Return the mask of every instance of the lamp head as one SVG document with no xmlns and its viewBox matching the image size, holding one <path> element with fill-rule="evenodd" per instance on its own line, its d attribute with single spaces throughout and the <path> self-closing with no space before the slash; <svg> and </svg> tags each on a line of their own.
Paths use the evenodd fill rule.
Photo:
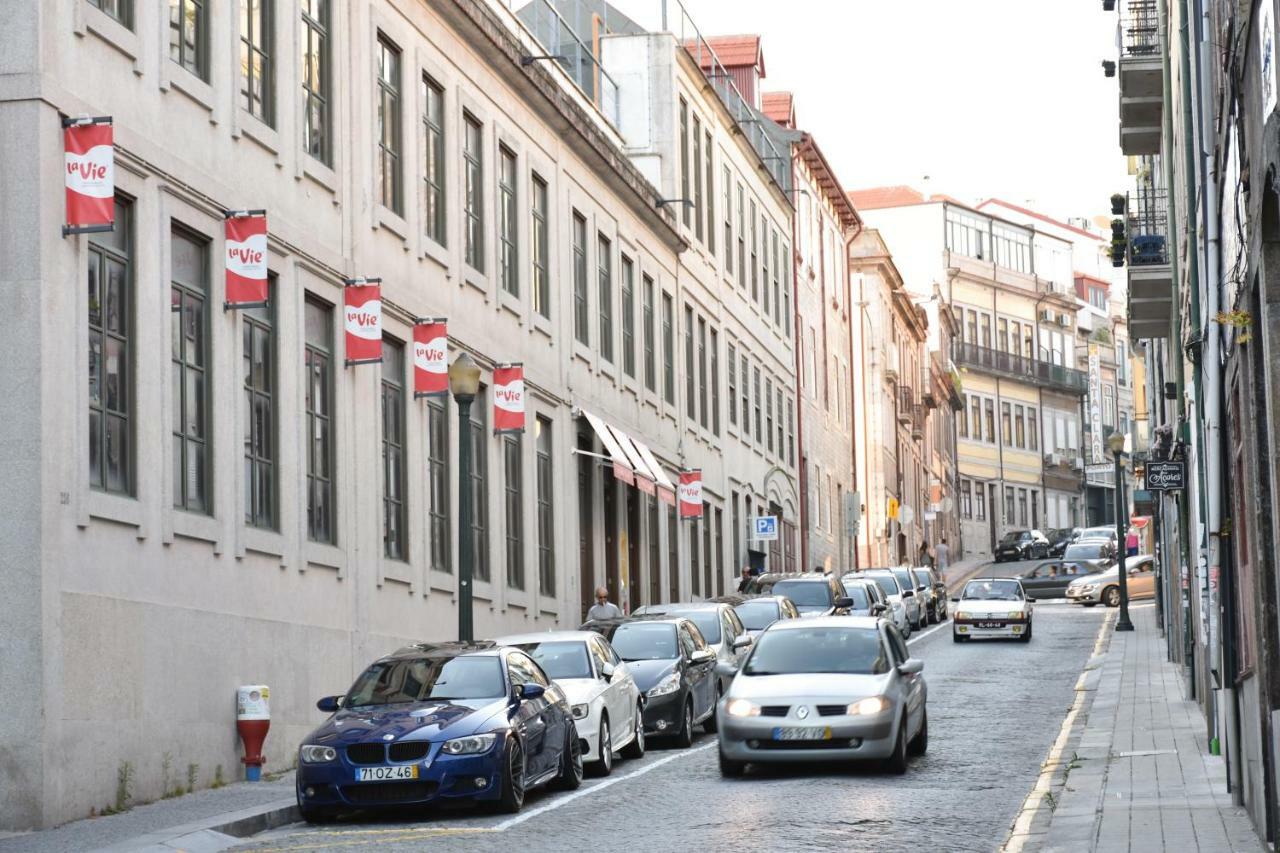
<svg viewBox="0 0 1280 853">
<path fill-rule="evenodd" d="M 479 390 L 481 371 L 469 354 L 464 351 L 451 363 L 448 369 L 448 376 L 450 392 L 455 398 L 464 397 L 475 397 Z"/>
<path fill-rule="evenodd" d="M 1107 440 L 1108 445 L 1113 455 L 1118 456 L 1124 451 L 1125 437 L 1123 433 L 1115 432 L 1110 435 Z"/>
</svg>

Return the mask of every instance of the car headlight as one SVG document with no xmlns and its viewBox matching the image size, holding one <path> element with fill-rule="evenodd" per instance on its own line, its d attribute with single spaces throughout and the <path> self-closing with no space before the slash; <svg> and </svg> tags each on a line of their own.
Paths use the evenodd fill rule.
<svg viewBox="0 0 1280 853">
<path fill-rule="evenodd" d="M 965 620 L 972 618 L 972 614 L 968 612 L 964 611 L 959 611 L 954 614 L 954 619 Z"/>
<path fill-rule="evenodd" d="M 305 763 L 325 763 L 334 761 L 337 757 L 337 753 L 335 749 L 331 747 L 318 745 L 303 745 L 300 749 L 300 758 Z"/>
<path fill-rule="evenodd" d="M 869 715 L 876 714 L 888 709 L 890 706 L 890 702 L 886 697 L 880 696 L 874 696 L 863 699 L 848 705 L 846 712 L 849 715 Z"/>
<path fill-rule="evenodd" d="M 1079 594 L 1089 594 L 1096 590 L 1096 584 L 1086 584 L 1073 587 L 1074 591 Z"/>
<path fill-rule="evenodd" d="M 496 733 L 492 732 L 452 739 L 445 742 L 442 747 L 442 752 L 451 755 L 462 755 L 482 753 L 488 751 L 493 745 L 496 739 Z"/>
<path fill-rule="evenodd" d="M 670 694 L 676 692 L 680 686 L 680 678 L 678 673 L 672 672 L 648 691 L 646 695 L 651 698 Z"/>
<path fill-rule="evenodd" d="M 726 712 L 731 716 L 740 717 L 759 716 L 761 712 L 760 706 L 745 699 L 738 698 L 728 702 L 725 708 Z"/>
<path fill-rule="evenodd" d="M 1025 611 L 1011 611 L 1007 613 L 1007 618 L 1012 619 L 1020 619 L 1025 618 L 1026 614 Z"/>
<path fill-rule="evenodd" d="M 588 704 L 574 704 L 571 709 L 573 719 L 577 720 L 586 719 L 589 715 L 590 709 Z"/>
</svg>

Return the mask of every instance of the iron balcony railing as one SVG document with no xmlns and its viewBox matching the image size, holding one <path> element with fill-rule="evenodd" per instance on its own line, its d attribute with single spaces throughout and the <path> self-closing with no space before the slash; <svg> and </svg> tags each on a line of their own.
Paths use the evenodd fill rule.
<svg viewBox="0 0 1280 853">
<path fill-rule="evenodd" d="M 970 343 L 956 342 L 954 358 L 959 365 L 989 373 L 1039 385 L 1050 389 L 1081 396 L 1087 392 L 1088 378 L 1083 371 Z"/>
<path fill-rule="evenodd" d="M 1168 250 L 1168 216 L 1167 195 L 1164 190 L 1140 184 L 1138 190 L 1128 197 L 1126 205 L 1126 231 L 1128 242 L 1128 262 L 1131 267 L 1137 266 L 1165 265 L 1170 264 Z"/>
<path fill-rule="evenodd" d="M 572 0 L 559 0 L 555 5 L 549 0 L 527 0 L 522 5 L 520 0 L 504 0 L 553 61 L 560 66 L 582 92 L 616 129 L 619 124 L 619 108 L 618 85 L 601 66 L 592 46 L 579 37 L 578 31 L 590 32 L 591 9 L 583 3 Z M 560 5 L 573 21 L 567 20 L 555 6 Z"/>
<path fill-rule="evenodd" d="M 1160 39 L 1157 0 L 1122 0 L 1120 15 L 1120 44 L 1122 57 L 1158 57 L 1160 53 Z"/>
</svg>

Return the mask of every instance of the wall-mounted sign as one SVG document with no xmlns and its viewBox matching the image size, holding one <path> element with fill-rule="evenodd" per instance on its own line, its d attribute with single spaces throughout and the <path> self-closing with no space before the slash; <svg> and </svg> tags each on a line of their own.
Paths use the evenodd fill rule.
<svg viewBox="0 0 1280 853">
<path fill-rule="evenodd" d="M 1145 488 L 1152 491 L 1180 490 L 1185 489 L 1185 465 L 1182 461 L 1162 462 L 1149 461 L 1146 465 L 1145 476 Z"/>
<path fill-rule="evenodd" d="M 1099 346 L 1095 341 L 1088 344 L 1088 380 L 1089 384 L 1088 403 L 1088 410 L 1090 433 L 1090 461 L 1097 463 L 1105 461 L 1103 448 L 1101 363 Z"/>
<path fill-rule="evenodd" d="M 755 538 L 762 540 L 778 540 L 777 516 L 759 516 L 754 519 L 754 524 Z"/>
</svg>

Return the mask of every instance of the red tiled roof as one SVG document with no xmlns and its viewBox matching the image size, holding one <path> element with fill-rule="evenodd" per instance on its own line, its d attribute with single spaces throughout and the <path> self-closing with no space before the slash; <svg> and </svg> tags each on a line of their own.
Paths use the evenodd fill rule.
<svg viewBox="0 0 1280 853">
<path fill-rule="evenodd" d="M 899 185 L 897 186 L 881 187 L 850 191 L 848 195 L 856 208 L 861 209 L 872 209 L 923 204 L 926 200 L 923 194 L 908 186 Z"/>
<path fill-rule="evenodd" d="M 729 35 L 708 37 L 705 41 L 726 68 L 749 66 L 757 66 L 761 77 L 766 76 L 761 48 L 761 39 L 759 35 Z M 685 46 L 695 61 L 699 59 L 696 41 L 686 41 Z M 704 53 L 701 58 L 701 64 L 705 68 L 710 66 L 710 57 Z"/>
<path fill-rule="evenodd" d="M 766 117 L 784 127 L 795 128 L 794 99 L 792 92 L 767 92 L 761 94 L 762 104 L 762 111 Z"/>
<path fill-rule="evenodd" d="M 1045 215 L 998 198 L 993 198 L 980 202 L 976 207 L 980 209 L 989 204 L 999 205 L 1022 214 L 1044 222 L 1049 223 L 1085 237 L 1101 241 L 1103 238 L 1091 232 L 1057 220 Z"/>
</svg>

